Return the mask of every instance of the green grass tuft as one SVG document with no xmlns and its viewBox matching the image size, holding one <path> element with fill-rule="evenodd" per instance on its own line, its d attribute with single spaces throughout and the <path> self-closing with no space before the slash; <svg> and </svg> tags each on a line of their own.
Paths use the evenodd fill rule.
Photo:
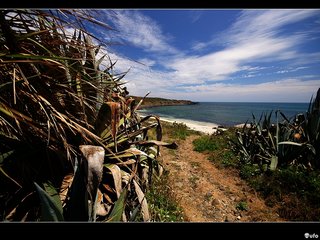
<svg viewBox="0 0 320 240">
<path fill-rule="evenodd" d="M 248 207 L 247 202 L 243 201 L 241 201 L 236 205 L 236 209 L 237 209 L 241 211 L 248 211 Z"/>
<path fill-rule="evenodd" d="M 174 194 L 169 186 L 168 179 L 168 175 L 166 171 L 160 179 L 155 179 L 152 186 L 147 193 L 146 196 L 149 206 L 150 213 L 151 215 L 152 221 L 159 222 L 183 222 L 184 220 L 183 214 L 182 210 L 177 203 L 174 198 Z"/>
</svg>

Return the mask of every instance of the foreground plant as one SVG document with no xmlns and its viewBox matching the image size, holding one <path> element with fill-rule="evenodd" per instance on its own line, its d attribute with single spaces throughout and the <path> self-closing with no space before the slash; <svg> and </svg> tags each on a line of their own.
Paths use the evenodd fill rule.
<svg viewBox="0 0 320 240">
<path fill-rule="evenodd" d="M 276 113 L 277 124 L 275 124 L 270 121 L 272 113 L 261 115 L 260 120 L 256 121 L 255 115 L 249 128 L 246 123 L 241 131 L 237 132 L 238 141 L 233 143 L 235 150 L 240 153 L 242 164 L 251 164 L 256 165 L 260 172 L 273 171 L 278 167 L 285 167 L 293 165 L 299 166 L 305 169 L 313 170 L 320 169 L 319 161 L 320 153 L 320 104 L 320 88 L 315 99 L 311 99 L 308 111 L 304 114 L 298 114 L 294 119 L 290 120 L 279 110 Z M 279 116 L 282 116 L 282 121 L 279 121 Z"/>
<path fill-rule="evenodd" d="M 136 111 L 141 102 L 137 103 L 128 96 L 128 92 L 121 81 L 125 74 L 112 74 L 114 62 L 101 71 L 101 63 L 105 62 L 106 54 L 98 58 L 100 47 L 98 39 L 92 39 L 89 32 L 84 28 L 85 24 L 93 23 L 110 30 L 110 26 L 95 20 L 93 11 L 79 10 L 0 10 L 0 166 L 0 219 L 10 221 L 133 221 L 140 215 L 144 221 L 150 221 L 150 216 L 145 196 L 153 174 L 161 174 L 162 168 L 156 159 L 159 153 L 159 146 L 176 147 L 176 145 L 161 142 L 161 126 L 158 117 L 148 116 L 141 119 Z M 155 128 L 157 133 L 156 140 L 148 140 L 148 131 Z M 143 126 L 150 118 L 156 121 Z"/>
</svg>

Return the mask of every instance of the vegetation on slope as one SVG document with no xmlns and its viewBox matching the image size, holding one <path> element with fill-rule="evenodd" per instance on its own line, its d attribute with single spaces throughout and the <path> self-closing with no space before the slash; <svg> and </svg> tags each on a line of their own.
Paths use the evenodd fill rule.
<svg viewBox="0 0 320 240">
<path fill-rule="evenodd" d="M 194 102 L 187 100 L 181 100 L 171 99 L 159 98 L 147 97 L 145 98 L 136 96 L 132 96 L 136 101 L 140 101 L 140 100 L 144 99 L 142 103 L 140 108 L 144 108 L 162 106 L 166 106 L 185 105 L 189 105 L 196 104 L 196 102 Z"/>
<path fill-rule="evenodd" d="M 239 153 L 241 174 L 245 178 L 268 199 L 269 204 L 272 205 L 278 202 L 286 202 L 279 209 L 280 215 L 291 220 L 310 221 L 319 221 L 320 211 L 320 121 L 320 90 L 319 88 L 316 97 L 310 101 L 310 105 L 306 113 L 299 114 L 293 119 L 288 119 L 284 114 L 279 111 L 276 112 L 278 120 L 276 124 L 270 123 L 270 117 L 272 113 L 263 115 L 258 122 L 254 116 L 249 128 L 244 126 L 242 130 L 237 132 L 237 141 L 233 142 L 234 150 Z"/>
</svg>

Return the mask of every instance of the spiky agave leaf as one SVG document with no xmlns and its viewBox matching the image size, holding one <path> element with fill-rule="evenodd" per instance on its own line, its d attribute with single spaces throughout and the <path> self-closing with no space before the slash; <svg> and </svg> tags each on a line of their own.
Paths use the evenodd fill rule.
<svg viewBox="0 0 320 240">
<path fill-rule="evenodd" d="M 41 220 L 44 221 L 62 221 L 64 220 L 62 212 L 63 212 L 62 206 L 57 192 L 52 185 L 46 183 L 46 187 L 45 187 L 47 191 L 43 190 L 37 183 L 34 183 L 37 191 L 38 192 L 41 203 Z"/>
<path fill-rule="evenodd" d="M 121 194 L 118 199 L 115 203 L 113 208 L 107 220 L 109 222 L 117 222 L 121 221 L 122 215 L 124 211 L 127 197 L 128 190 L 126 187 L 121 193 Z"/>
</svg>

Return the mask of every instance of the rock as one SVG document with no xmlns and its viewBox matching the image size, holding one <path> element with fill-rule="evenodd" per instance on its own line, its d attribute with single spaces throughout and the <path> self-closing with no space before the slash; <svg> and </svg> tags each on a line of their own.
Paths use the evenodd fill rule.
<svg viewBox="0 0 320 240">
<path fill-rule="evenodd" d="M 213 199 L 211 203 L 211 205 L 216 207 L 220 204 L 219 200 L 215 199 Z"/>
<path fill-rule="evenodd" d="M 238 215 L 237 220 L 240 220 L 241 218 L 241 216 L 239 216 Z"/>
<path fill-rule="evenodd" d="M 212 197 L 212 193 L 211 192 L 207 192 L 205 195 L 206 200 L 207 199 L 210 199 Z"/>
<path fill-rule="evenodd" d="M 236 128 L 243 128 L 245 124 L 243 123 L 244 124 L 240 124 L 233 126 Z M 251 128 L 251 124 L 248 124 L 247 122 L 246 128 Z"/>
</svg>

